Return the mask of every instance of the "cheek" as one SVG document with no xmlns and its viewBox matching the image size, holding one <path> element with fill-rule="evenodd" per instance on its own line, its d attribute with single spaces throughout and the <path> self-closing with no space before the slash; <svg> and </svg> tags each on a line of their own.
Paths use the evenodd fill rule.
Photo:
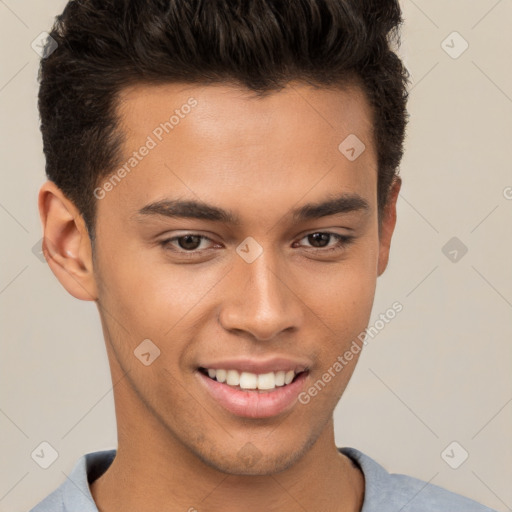
<svg viewBox="0 0 512 512">
<path fill-rule="evenodd" d="M 173 265 L 166 262 L 163 254 L 156 255 L 158 248 L 144 250 L 140 247 L 124 250 L 122 256 L 115 258 L 117 252 L 114 246 L 107 244 L 102 244 L 103 251 L 98 254 L 98 277 L 100 293 L 100 301 L 112 317 L 106 321 L 114 320 L 124 326 L 134 340 L 147 338 L 157 340 L 164 346 L 170 339 L 175 339 L 182 330 L 199 322 L 198 314 L 203 316 L 209 290 L 213 289 L 227 270 L 223 268 L 200 268 L 193 265 Z"/>
<path fill-rule="evenodd" d="M 376 286 L 377 275 L 378 245 L 374 243 L 364 243 L 347 259 L 330 267 L 325 267 L 314 275 L 316 308 L 329 323 L 329 325 L 335 326 L 335 331 L 341 334 L 351 333 L 354 328 L 360 327 L 368 321 L 373 303 Z"/>
<path fill-rule="evenodd" d="M 311 308 L 323 321 L 317 323 L 320 329 L 317 333 L 318 364 L 315 381 L 319 378 L 322 382 L 311 392 L 323 395 L 318 402 L 323 402 L 325 406 L 335 404 L 343 392 L 354 370 L 363 347 L 364 333 L 369 321 L 373 304 L 377 278 L 376 265 L 378 250 L 377 244 L 369 243 L 362 246 L 352 257 L 341 264 L 335 266 L 326 274 L 318 274 L 315 298 L 315 306 Z M 318 393 L 327 380 L 327 393 Z"/>
</svg>

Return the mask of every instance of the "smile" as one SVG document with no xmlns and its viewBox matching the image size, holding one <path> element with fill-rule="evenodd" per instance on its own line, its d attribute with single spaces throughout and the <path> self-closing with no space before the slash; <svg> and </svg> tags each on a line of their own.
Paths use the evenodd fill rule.
<svg viewBox="0 0 512 512">
<path fill-rule="evenodd" d="M 199 367 L 196 373 L 207 396 L 223 409 L 236 416 L 248 418 L 271 418 L 291 409 L 298 400 L 298 396 L 305 386 L 306 379 L 309 373 L 308 369 L 267 371 L 263 373 L 255 373 L 233 369 L 211 368 Z"/>
<path fill-rule="evenodd" d="M 199 371 L 220 383 L 224 383 L 227 385 L 236 389 L 249 390 L 270 391 L 289 384 L 302 372 L 296 372 L 292 370 L 286 371 L 269 372 L 260 374 L 244 371 L 240 371 L 233 369 L 212 369 L 200 368 Z"/>
</svg>

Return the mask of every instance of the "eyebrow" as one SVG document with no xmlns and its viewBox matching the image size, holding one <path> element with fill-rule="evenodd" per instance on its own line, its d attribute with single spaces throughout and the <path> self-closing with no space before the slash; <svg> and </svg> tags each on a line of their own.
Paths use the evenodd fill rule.
<svg viewBox="0 0 512 512">
<path fill-rule="evenodd" d="M 235 213 L 201 201 L 165 199 L 148 204 L 139 210 L 136 215 L 144 217 L 153 215 L 174 218 L 185 218 L 205 220 L 235 225 L 240 225 L 240 217 Z M 327 216 L 357 212 L 366 212 L 370 211 L 370 205 L 364 198 L 357 194 L 344 194 L 316 203 L 309 203 L 294 209 L 290 212 L 293 219 L 299 221 L 313 220 Z"/>
</svg>

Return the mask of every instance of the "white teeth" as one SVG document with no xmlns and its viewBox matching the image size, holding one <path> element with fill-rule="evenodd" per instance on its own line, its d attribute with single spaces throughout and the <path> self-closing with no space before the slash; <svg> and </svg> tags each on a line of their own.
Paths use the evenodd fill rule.
<svg viewBox="0 0 512 512">
<path fill-rule="evenodd" d="M 293 370 L 285 371 L 270 372 L 263 374 L 257 374 L 249 372 L 240 372 L 232 369 L 228 370 L 222 369 L 208 369 L 207 372 L 209 377 L 216 380 L 221 383 L 225 383 L 231 386 L 240 386 L 241 389 L 252 390 L 270 390 L 290 384 L 293 380 L 296 374 Z"/>
<path fill-rule="evenodd" d="M 275 378 L 275 374 L 272 372 L 264 374 L 262 374 L 258 375 L 257 381 L 258 389 L 262 390 L 269 389 L 273 389 L 276 387 Z"/>
<path fill-rule="evenodd" d="M 283 386 L 285 383 L 285 372 L 283 371 L 279 371 L 275 373 L 275 386 Z"/>
<path fill-rule="evenodd" d="M 240 383 L 240 375 L 238 371 L 234 370 L 227 370 L 226 381 L 227 384 L 233 386 L 238 386 Z"/>
<path fill-rule="evenodd" d="M 287 385 L 291 383 L 295 375 L 294 371 L 287 371 L 285 375 L 285 384 Z"/>
<path fill-rule="evenodd" d="M 258 376 L 255 374 L 247 372 L 242 372 L 240 375 L 240 379 L 239 384 L 242 389 L 254 389 L 258 388 Z"/>
</svg>

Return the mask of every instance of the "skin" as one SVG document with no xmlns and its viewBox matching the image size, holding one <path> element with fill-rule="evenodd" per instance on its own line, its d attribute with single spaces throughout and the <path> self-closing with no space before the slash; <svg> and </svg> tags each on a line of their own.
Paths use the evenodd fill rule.
<svg viewBox="0 0 512 512">
<path fill-rule="evenodd" d="M 385 211 L 379 220 L 377 209 L 377 161 L 372 138 L 371 110 L 364 95 L 356 86 L 341 90 L 318 88 L 291 82 L 286 88 L 259 99 L 246 90 L 227 84 L 202 86 L 186 84 L 138 85 L 122 91 L 118 111 L 125 137 L 125 160 L 146 141 L 149 134 L 192 96 L 198 104 L 140 163 L 97 203 L 96 238 L 93 249 L 82 218 L 76 208 L 51 181 L 40 190 L 39 205 L 45 238 L 44 248 L 51 269 L 69 293 L 80 300 L 96 300 L 101 319 L 112 376 L 118 432 L 118 453 L 109 470 L 89 487 L 100 511 L 217 511 L 296 510 L 360 511 L 364 494 L 364 477 L 348 458 L 338 452 L 334 440 L 333 411 L 352 375 L 358 355 L 306 406 L 296 402 L 289 411 L 267 419 L 247 419 L 227 412 L 201 387 L 196 369 L 203 361 L 242 356 L 261 358 L 276 355 L 309 361 L 306 390 L 346 351 L 369 322 L 377 279 L 386 269 L 401 180 L 395 180 Z M 201 200 L 239 215 L 239 226 L 217 221 L 137 214 L 146 204 L 165 199 Z M 307 203 L 322 202 L 334 195 L 357 194 L 368 203 L 369 208 L 297 222 L 289 212 Z M 191 232 L 205 236 L 191 258 L 184 257 L 178 241 L 162 244 L 164 240 Z M 133 353 L 143 339 L 150 339 L 162 351 L 150 366 L 144 366 Z M 337 147 L 351 133 L 366 144 L 366 151 L 350 162 Z M 250 235 L 264 250 L 252 264 L 239 257 L 235 249 Z M 318 248 L 307 235 L 320 232 L 354 236 L 353 242 L 327 253 L 338 241 L 333 237 Z M 242 455 L 249 442 L 257 456 L 250 462 Z"/>
</svg>

